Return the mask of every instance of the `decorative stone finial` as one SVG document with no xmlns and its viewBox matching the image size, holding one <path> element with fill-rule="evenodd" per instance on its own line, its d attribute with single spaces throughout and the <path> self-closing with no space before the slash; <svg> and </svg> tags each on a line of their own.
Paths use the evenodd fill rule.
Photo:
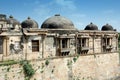
<svg viewBox="0 0 120 80">
<path fill-rule="evenodd" d="M 106 25 L 109 25 L 107 22 Z"/>
<path fill-rule="evenodd" d="M 93 24 L 91 21 L 90 24 Z"/>
<path fill-rule="evenodd" d="M 29 16 L 27 19 L 31 19 Z"/>
<path fill-rule="evenodd" d="M 55 16 L 60 16 L 60 14 L 55 14 Z"/>
<path fill-rule="evenodd" d="M 11 16 L 10 14 L 9 18 L 13 18 L 12 14 Z"/>
</svg>

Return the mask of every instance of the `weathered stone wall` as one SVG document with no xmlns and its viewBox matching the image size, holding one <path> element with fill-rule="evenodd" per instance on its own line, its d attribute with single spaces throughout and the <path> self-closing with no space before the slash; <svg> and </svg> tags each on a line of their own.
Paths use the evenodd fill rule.
<svg viewBox="0 0 120 80">
<path fill-rule="evenodd" d="M 56 44 L 55 39 L 52 35 L 52 37 L 48 36 L 45 38 L 45 42 L 44 51 L 45 51 L 44 56 L 45 58 L 49 57 L 57 55 L 56 54 Z"/>
<path fill-rule="evenodd" d="M 89 42 L 89 49 L 88 53 L 91 54 L 93 54 L 93 39 L 90 35 Z"/>
<path fill-rule="evenodd" d="M 115 37 L 113 37 L 112 42 L 112 48 L 113 46 L 112 52 L 116 51 L 117 49 L 118 51 L 118 39 Z"/>
<path fill-rule="evenodd" d="M 119 63 L 119 54 L 117 53 L 111 53 L 107 54 L 91 55 L 82 56 L 68 57 L 66 57 L 54 58 L 42 60 L 35 60 L 30 62 L 30 63 L 36 72 L 35 73 L 31 79 L 32 80 L 78 80 L 76 79 L 85 80 L 108 80 L 112 79 L 114 80 L 114 78 L 120 76 Z M 0 66 L 0 80 L 24 80 L 24 76 L 22 66 L 18 65 L 20 64 L 14 64 L 16 65 L 6 66 Z M 46 63 L 47 61 L 47 65 Z"/>
<path fill-rule="evenodd" d="M 101 53 L 102 52 L 101 49 L 102 48 L 101 43 L 101 36 L 96 36 L 94 42 L 94 49 L 95 53 Z"/>
<path fill-rule="evenodd" d="M 102 48 L 101 43 L 101 36 L 95 36 L 97 37 L 92 36 L 90 37 L 89 38 L 89 49 L 88 54 L 101 53 L 102 52 L 101 49 Z"/>
<path fill-rule="evenodd" d="M 73 55 L 75 54 L 75 47 L 76 49 L 75 44 L 75 39 L 70 39 L 70 44 L 69 42 L 70 47 L 69 45 L 70 51 L 70 53 L 68 54 Z"/>
<path fill-rule="evenodd" d="M 27 52 L 26 58 L 27 56 L 27 60 L 35 59 L 42 58 L 42 49 L 43 51 L 42 47 L 43 43 L 42 38 L 42 36 L 30 36 L 27 43 L 25 43 L 27 44 L 23 46 L 25 46 L 24 53 L 22 54 L 26 54 Z M 39 40 L 39 52 L 32 52 L 32 40 Z M 26 46 L 27 46 L 27 47 L 26 48 Z M 26 51 L 25 52 L 25 50 L 26 50 Z"/>
<path fill-rule="evenodd" d="M 24 76 L 22 67 L 18 64 L 14 65 L 4 66 L 0 66 L 0 80 L 24 80 Z"/>
</svg>

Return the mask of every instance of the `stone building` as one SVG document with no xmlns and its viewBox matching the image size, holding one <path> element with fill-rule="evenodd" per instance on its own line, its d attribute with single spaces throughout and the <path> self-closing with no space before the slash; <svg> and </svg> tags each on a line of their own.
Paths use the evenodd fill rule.
<svg viewBox="0 0 120 80">
<path fill-rule="evenodd" d="M 34 20 L 29 17 L 21 23 L 12 16 L 9 16 L 9 18 L 4 14 L 0 14 L 0 59 L 1 63 L 0 64 L 5 61 L 14 60 L 16 61 L 21 60 L 28 60 L 32 61 L 30 63 L 32 66 L 36 71 L 35 73 L 30 80 L 83 80 L 115 80 L 120 77 L 120 73 L 118 47 L 118 33 L 111 25 L 107 24 L 102 26 L 101 30 L 99 30 L 97 26 L 95 24 L 91 23 L 86 26 L 83 30 L 77 30 L 71 20 L 68 19 L 57 14 L 45 20 L 41 26 L 40 30 L 38 24 L 35 20 Z M 22 66 L 19 65 L 21 64 L 13 64 L 15 65 L 1 66 L 0 67 L 0 80 L 25 80 L 25 78 Z M 45 65 L 46 61 L 49 61 L 49 65 Z"/>
<path fill-rule="evenodd" d="M 113 53 L 118 52 L 118 34 L 113 28 L 111 25 L 107 24 L 102 27 L 101 30 L 98 30 L 98 28 L 95 24 L 91 23 L 86 26 L 84 30 L 80 30 L 76 29 L 73 23 L 68 19 L 57 14 L 45 20 L 41 26 L 40 30 L 38 24 L 35 20 L 33 20 L 29 17 L 21 23 L 14 18 L 13 16 L 9 16 L 9 18 L 5 17 L 7 16 L 3 14 L 0 14 L 0 61 L 7 60 L 27 59 L 30 60 L 35 59 L 52 57 L 67 56 L 73 56 L 78 54 L 83 55 L 89 55 L 100 54 Z"/>
</svg>

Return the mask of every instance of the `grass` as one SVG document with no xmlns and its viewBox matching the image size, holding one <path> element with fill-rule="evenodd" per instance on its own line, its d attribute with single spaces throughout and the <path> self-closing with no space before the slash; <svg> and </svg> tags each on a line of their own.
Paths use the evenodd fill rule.
<svg viewBox="0 0 120 80">
<path fill-rule="evenodd" d="M 0 63 L 0 66 L 6 66 L 16 64 L 19 62 L 12 60 L 8 60 L 6 61 L 2 61 L 4 62 Z"/>
</svg>

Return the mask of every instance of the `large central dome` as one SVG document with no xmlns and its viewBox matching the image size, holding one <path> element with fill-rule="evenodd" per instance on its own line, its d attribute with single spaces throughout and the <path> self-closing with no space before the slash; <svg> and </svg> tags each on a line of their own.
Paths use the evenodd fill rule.
<svg viewBox="0 0 120 80">
<path fill-rule="evenodd" d="M 59 14 L 54 15 L 56 16 L 51 17 L 44 21 L 41 27 L 41 28 L 50 29 L 75 29 L 74 26 L 74 24 L 72 23 L 73 22 L 68 19 L 59 15 Z"/>
</svg>

